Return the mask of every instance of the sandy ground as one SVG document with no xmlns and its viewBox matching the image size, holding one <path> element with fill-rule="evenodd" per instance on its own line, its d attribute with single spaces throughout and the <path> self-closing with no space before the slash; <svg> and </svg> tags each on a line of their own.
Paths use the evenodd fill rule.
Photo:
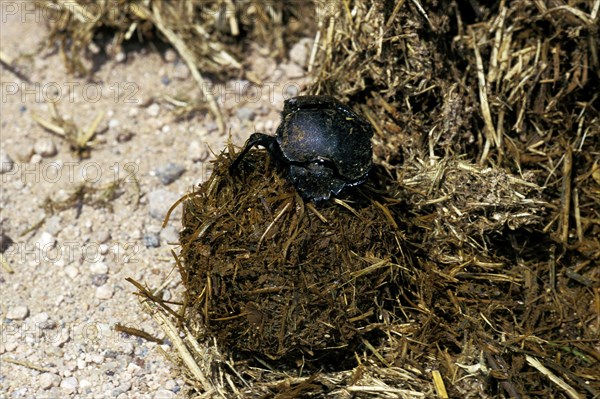
<svg viewBox="0 0 600 399">
<path fill-rule="evenodd" d="M 114 331 L 115 323 L 137 328 L 162 339 L 165 334 L 141 309 L 131 284 L 125 280 L 128 276 L 158 291 L 165 298 L 176 300 L 181 290 L 170 250 L 175 249 L 181 216 L 177 214 L 161 232 L 162 217 L 173 201 L 206 179 L 210 172 L 211 151 L 221 151 L 229 137 L 218 133 L 213 118 L 203 111 L 182 122 L 176 119 L 173 106 L 164 100 L 165 96 L 201 98 L 200 90 L 174 51 L 159 52 L 148 46 L 121 54 L 114 60 L 103 60 L 101 52 L 96 55 L 97 69 L 91 80 L 69 76 L 57 52 L 40 47 L 47 35 L 45 16 L 18 2 L 2 2 L 0 41 L 2 51 L 14 59 L 15 70 L 0 69 L 2 87 L 0 109 L 3 170 L 0 206 L 3 235 L 15 242 L 2 254 L 14 272 L 0 269 L 0 398 L 163 398 L 182 397 L 187 387 L 159 350 L 171 351 L 171 343 L 160 345 Z M 242 80 L 226 82 L 213 88 L 226 117 L 232 141 L 240 146 L 252 131 L 274 132 L 284 98 L 306 85 L 303 66 L 289 62 L 277 65 L 262 48 L 254 48 L 246 66 L 266 82 L 266 86 L 248 88 L 248 82 Z M 39 126 L 31 115 L 51 119 L 50 101 L 56 101 L 59 114 L 84 130 L 99 113 L 104 113 L 89 158 L 82 161 L 70 151 L 68 143 Z M 119 179 L 124 179 L 111 208 L 84 205 L 49 214 L 43 209 L 48 198 L 60 202 L 82 184 L 98 189 Z M 171 176 L 160 168 L 186 172 Z M 136 205 L 137 190 L 136 179 L 139 183 L 140 203 Z M 175 179 L 168 185 L 160 177 Z"/>
</svg>

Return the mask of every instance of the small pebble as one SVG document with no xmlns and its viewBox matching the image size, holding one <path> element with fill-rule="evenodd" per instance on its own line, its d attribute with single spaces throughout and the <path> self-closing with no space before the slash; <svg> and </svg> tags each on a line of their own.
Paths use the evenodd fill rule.
<svg viewBox="0 0 600 399">
<path fill-rule="evenodd" d="M 188 155 L 190 159 L 194 162 L 204 162 L 210 155 L 210 153 L 208 145 L 197 140 L 192 140 L 188 146 Z"/>
<path fill-rule="evenodd" d="M 56 244 L 56 238 L 50 233 L 46 231 L 44 231 L 41 235 L 37 243 L 38 244 L 40 249 L 45 250 L 49 250 L 53 248 Z"/>
<path fill-rule="evenodd" d="M 114 290 L 112 286 L 106 284 L 101 286 L 96 289 L 95 297 L 102 300 L 109 299 L 113 296 L 114 292 Z"/>
<path fill-rule="evenodd" d="M 100 354 L 96 353 L 95 353 L 90 356 L 90 361 L 93 363 L 97 364 L 101 364 L 104 360 L 104 356 Z"/>
<path fill-rule="evenodd" d="M 0 174 L 3 174 L 9 172 L 13 169 L 14 165 L 14 161 L 13 160 L 5 151 L 1 150 L 0 151 Z"/>
<path fill-rule="evenodd" d="M 242 107 L 236 110 L 236 115 L 240 120 L 245 121 L 249 121 L 254 120 L 256 114 L 254 110 L 246 107 Z"/>
<path fill-rule="evenodd" d="M 154 396 L 155 399 L 171 399 L 176 397 L 176 394 L 172 391 L 165 389 L 157 389 L 159 390 L 155 391 Z"/>
<path fill-rule="evenodd" d="M 45 323 L 49 320 L 49 316 L 47 312 L 42 312 L 35 315 L 30 318 L 30 322 L 37 325 L 43 323 Z"/>
<path fill-rule="evenodd" d="M 68 330 L 59 329 L 60 333 L 61 334 L 57 334 L 57 336 L 53 336 L 52 341 L 53 346 L 59 348 L 63 346 L 64 344 L 70 340 L 70 336 Z"/>
<path fill-rule="evenodd" d="M 148 248 L 156 248 L 160 246 L 160 242 L 159 235 L 155 233 L 147 233 L 143 238 L 143 242 L 145 247 Z"/>
<path fill-rule="evenodd" d="M 52 330 L 56 328 L 57 327 L 57 323 L 53 320 L 52 321 L 51 319 L 44 322 L 38 324 L 38 327 L 42 330 Z"/>
<path fill-rule="evenodd" d="M 122 143 L 130 141 L 134 136 L 135 135 L 132 131 L 128 130 L 121 130 L 117 135 L 116 139 L 118 143 Z"/>
<path fill-rule="evenodd" d="M 95 287 L 100 287 L 105 285 L 108 279 L 108 275 L 106 274 L 96 274 L 92 275 L 92 285 L 97 286 Z"/>
<path fill-rule="evenodd" d="M 35 164 L 40 164 L 43 159 L 41 155 L 40 154 L 34 153 L 31 157 L 29 161 L 30 163 Z"/>
<path fill-rule="evenodd" d="M 133 354 L 134 350 L 134 346 L 133 343 L 129 342 L 124 342 L 122 345 L 121 350 L 124 354 L 129 355 Z"/>
<path fill-rule="evenodd" d="M 161 83 L 166 86 L 170 84 L 170 80 L 168 76 L 167 75 L 163 75 L 161 78 Z"/>
<path fill-rule="evenodd" d="M 183 63 L 178 63 L 173 69 L 172 76 L 174 79 L 181 80 L 187 80 L 190 76 L 190 71 L 187 66 L 187 65 Z"/>
<path fill-rule="evenodd" d="M 161 166 L 154 170 L 156 177 L 160 180 L 163 185 L 168 185 L 176 180 L 185 172 L 185 168 L 181 165 L 174 163 L 170 162 L 165 165 Z"/>
<path fill-rule="evenodd" d="M 46 231 L 52 235 L 54 236 L 60 233 L 63 227 L 61 224 L 62 220 L 61 216 L 59 215 L 54 215 L 47 218 L 44 226 Z"/>
<path fill-rule="evenodd" d="M 63 379 L 60 383 L 60 388 L 69 393 L 75 393 L 77 389 L 78 385 L 78 380 L 74 377 L 68 377 Z"/>
<path fill-rule="evenodd" d="M 99 250 L 100 255 L 106 255 L 108 253 L 109 247 L 107 244 L 100 244 L 98 248 Z"/>
<path fill-rule="evenodd" d="M 47 390 L 53 387 L 59 386 L 61 382 L 61 379 L 59 375 L 53 373 L 47 372 L 42 374 L 41 374 L 38 381 L 39 385 L 42 389 Z"/>
<path fill-rule="evenodd" d="M 160 106 L 156 103 L 152 103 L 146 110 L 146 112 L 149 116 L 154 117 L 158 116 L 160 112 Z"/>
<path fill-rule="evenodd" d="M 174 389 L 177 385 L 177 383 L 172 379 L 168 380 L 167 380 L 163 385 L 165 389 L 169 390 L 174 392 Z"/>
<path fill-rule="evenodd" d="M 290 85 L 286 87 L 286 94 L 287 98 L 295 97 L 299 95 L 300 91 L 299 87 L 292 85 Z"/>
<path fill-rule="evenodd" d="M 79 387 L 80 391 L 82 391 L 86 389 L 91 387 L 92 385 L 92 384 L 89 380 L 85 379 L 83 379 L 79 381 Z"/>
<path fill-rule="evenodd" d="M 93 274 L 107 274 L 108 272 L 108 266 L 105 262 L 99 261 L 90 264 L 90 272 Z"/>
<path fill-rule="evenodd" d="M 6 318 L 12 320 L 22 320 L 26 319 L 29 314 L 29 310 L 27 306 L 22 305 L 18 305 L 20 306 L 9 307 L 6 314 Z"/>
<path fill-rule="evenodd" d="M 119 120 L 113 118 L 109 120 L 108 125 L 109 129 L 112 129 L 110 130 L 117 128 L 120 124 Z"/>
<path fill-rule="evenodd" d="M 123 382 L 116 387 L 116 388 L 112 390 L 111 395 L 112 393 L 112 397 L 116 397 L 127 392 L 131 390 L 132 384 L 131 382 L 127 381 Z"/>
<path fill-rule="evenodd" d="M 57 148 L 53 140 L 49 138 L 43 138 L 36 141 L 33 148 L 35 153 L 43 157 L 51 157 L 57 154 Z"/>
<path fill-rule="evenodd" d="M 16 158 L 21 162 L 26 162 L 24 163 L 30 162 L 31 158 L 34 153 L 33 147 L 31 146 L 23 146 L 16 151 Z"/>
<path fill-rule="evenodd" d="M 100 230 L 95 233 L 93 238 L 95 243 L 97 244 L 101 244 L 105 243 L 111 239 L 110 231 L 106 230 Z"/>
<path fill-rule="evenodd" d="M 179 234 L 178 230 L 174 226 L 170 225 L 166 227 L 160 232 L 160 239 L 164 242 L 168 243 L 169 244 L 177 244 L 179 240 Z"/>
<path fill-rule="evenodd" d="M 88 46 L 88 50 L 93 54 L 98 54 L 100 51 L 100 47 L 95 43 L 94 42 L 90 42 L 90 43 Z"/>
<path fill-rule="evenodd" d="M 292 46 L 289 52 L 289 57 L 291 61 L 298 65 L 302 67 L 306 67 L 308 63 L 311 49 L 313 43 L 313 39 L 307 38 L 302 38 L 297 43 Z"/>
<path fill-rule="evenodd" d="M 281 64 L 280 67 L 284 73 L 286 77 L 291 78 L 297 78 L 302 77 L 306 74 L 305 73 L 304 69 L 298 65 L 294 63 L 289 63 L 285 64 Z"/>
<path fill-rule="evenodd" d="M 72 265 L 69 265 L 64 268 L 65 275 L 66 274 L 70 279 L 74 279 L 79 275 L 79 271 L 77 267 Z"/>
<path fill-rule="evenodd" d="M 154 218 L 162 221 L 170 208 L 180 197 L 179 195 L 173 192 L 164 189 L 160 189 L 151 192 L 147 194 L 148 202 L 148 206 L 150 215 Z M 180 211 L 175 210 L 170 216 L 176 219 L 180 217 Z"/>
<path fill-rule="evenodd" d="M 115 56 L 115 62 L 120 63 L 124 62 L 126 59 L 126 55 L 124 51 L 119 51 Z"/>
<path fill-rule="evenodd" d="M 172 49 L 168 49 L 165 51 L 164 58 L 165 56 L 165 61 L 170 62 L 174 62 L 177 58 L 177 53 Z"/>
</svg>

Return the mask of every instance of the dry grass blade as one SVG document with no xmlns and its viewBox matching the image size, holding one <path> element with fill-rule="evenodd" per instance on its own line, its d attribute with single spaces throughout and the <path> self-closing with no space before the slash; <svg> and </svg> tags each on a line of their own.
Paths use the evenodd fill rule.
<svg viewBox="0 0 600 399">
<path fill-rule="evenodd" d="M 31 362 L 24 360 L 20 360 L 14 359 L 6 356 L 2 356 L 2 361 L 14 364 L 34 370 L 43 373 L 51 372 L 52 371 L 48 369 L 37 365 Z"/>
<path fill-rule="evenodd" d="M 65 120 L 59 113 L 56 103 L 52 102 L 50 104 L 53 117 L 51 121 L 45 119 L 33 112 L 30 114 L 32 119 L 45 129 L 69 143 L 72 149 L 82 157 L 88 157 L 86 153 L 91 147 L 91 140 L 97 132 L 98 127 L 104 116 L 104 111 L 99 112 L 89 126 L 84 130 L 80 129 L 75 123 Z"/>
<path fill-rule="evenodd" d="M 220 133 L 225 135 L 226 131 L 225 123 L 220 109 L 213 94 L 209 89 L 210 85 L 197 68 L 197 60 L 184 41 L 169 28 L 165 24 L 161 15 L 160 7 L 153 7 L 152 14 L 154 22 L 159 30 L 163 33 L 176 49 L 186 63 L 193 77 L 199 85 L 204 97 L 208 102 L 210 109 L 214 116 Z"/>
<path fill-rule="evenodd" d="M 566 392 L 568 396 L 572 399 L 582 399 L 583 397 L 576 392 L 572 387 L 567 384 L 564 380 L 557 376 L 548 369 L 537 359 L 531 356 L 527 355 L 526 357 L 527 363 L 536 369 L 545 376 L 547 377 L 553 382 L 561 389 Z"/>
<path fill-rule="evenodd" d="M 488 100 L 487 85 L 482 58 L 478 46 L 478 41 L 473 30 L 471 34 L 474 51 L 475 55 L 478 81 L 479 85 L 479 95 L 481 110 L 485 123 L 485 127 L 484 131 L 486 139 L 485 145 L 481 156 L 480 163 L 485 164 L 487 159 L 490 147 L 493 143 L 501 152 L 500 142 L 497 138 L 492 118 Z"/>
<path fill-rule="evenodd" d="M 6 259 L 3 254 L 0 254 L 0 264 L 1 264 L 3 269 L 8 273 L 14 273 L 14 270 L 10 265 Z"/>
<path fill-rule="evenodd" d="M 179 329 L 170 321 L 165 313 L 157 307 L 152 305 L 147 302 L 143 302 L 143 306 L 146 312 L 158 323 L 175 347 L 181 359 L 196 381 L 200 382 L 208 394 L 212 393 L 211 385 L 189 351 L 183 340 L 179 337 Z"/>
</svg>

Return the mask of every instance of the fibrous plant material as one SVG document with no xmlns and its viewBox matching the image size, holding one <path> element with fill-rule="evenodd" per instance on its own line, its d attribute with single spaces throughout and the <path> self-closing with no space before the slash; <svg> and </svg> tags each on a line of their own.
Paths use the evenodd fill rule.
<svg viewBox="0 0 600 399">
<path fill-rule="evenodd" d="M 363 340 L 379 336 L 394 319 L 400 298 L 400 287 L 411 283 L 404 274 L 410 257 L 403 243 L 402 232 L 394 218 L 398 202 L 385 195 L 367 196 L 366 188 L 359 190 L 346 189 L 355 195 L 320 205 L 304 202 L 284 176 L 279 174 L 265 152 L 251 152 L 239 167 L 243 170 L 239 177 L 230 176 L 227 168 L 230 162 L 228 153 L 218 158 L 211 178 L 189 197 L 185 204 L 184 229 L 181 236 L 184 283 L 186 289 L 187 317 L 201 321 L 207 335 L 216 337 L 218 343 L 240 357 L 257 356 L 275 364 L 289 365 L 318 362 L 317 367 L 341 368 L 347 362 L 354 363 L 354 352 L 363 346 Z"/>
<path fill-rule="evenodd" d="M 382 294 L 365 290 L 366 298 L 353 297 L 361 315 L 378 298 L 373 319 L 345 319 L 360 332 L 351 337 L 339 332 L 344 351 L 354 351 L 353 361 L 314 373 L 314 369 L 332 364 L 320 352 L 331 349 L 331 335 L 307 346 L 292 337 L 260 329 L 270 310 L 296 302 L 293 289 L 284 290 L 288 281 L 298 281 L 297 275 L 278 275 L 281 281 L 273 280 L 273 273 L 285 273 L 293 245 L 268 246 L 294 222 L 301 226 L 297 199 L 269 164 L 254 158 L 245 172 L 246 183 L 235 185 L 225 169 L 217 167 L 212 182 L 189 196 L 191 204 L 206 204 L 201 196 L 231 190 L 230 200 L 211 207 L 188 207 L 179 266 L 189 294 L 179 319 L 187 349 L 199 367 L 185 367 L 203 377 L 192 377 L 193 395 L 253 397 L 384 398 L 434 397 L 434 391 L 461 398 L 583 398 L 600 396 L 600 299 L 598 295 L 600 247 L 599 91 L 598 32 L 600 0 L 565 2 L 516 1 L 512 2 L 440 1 L 434 7 L 418 0 L 383 2 L 318 2 L 318 25 L 310 64 L 316 80 L 310 94 L 328 94 L 347 98 L 375 126 L 374 156 L 386 184 L 377 185 L 376 201 L 388 209 L 397 228 L 397 246 L 387 246 L 392 224 L 379 219 L 388 212 L 373 214 L 354 235 L 366 234 L 380 238 L 390 253 L 378 252 L 377 260 L 398 259 L 380 268 L 356 247 L 347 271 L 377 269 L 361 277 L 392 276 Z M 262 280 L 244 280 L 245 285 L 270 283 L 278 292 L 251 292 L 271 298 L 264 309 L 253 299 L 236 308 L 230 304 L 252 291 L 232 284 L 261 251 L 276 248 L 277 261 L 259 264 Z M 336 216 L 305 206 L 302 215 L 312 221 L 304 229 L 336 227 L 339 210 L 359 218 L 370 207 L 345 200 L 330 205 Z M 234 336 L 232 326 L 249 325 L 253 319 L 259 326 Z M 264 331 L 270 332 L 275 346 L 256 344 Z M 334 230 L 328 243 L 343 243 L 347 234 Z M 216 220 L 231 218 L 227 228 L 215 229 Z M 241 213 L 235 206 L 244 192 L 246 197 Z M 332 248 L 315 245 L 310 249 L 318 254 Z M 243 358 L 251 352 L 246 342 L 255 343 L 255 356 Z M 221 269 L 211 257 L 215 252 L 220 254 Z M 191 291 L 193 280 L 206 289 Z M 301 352 L 305 362 L 293 367 Z M 326 332 L 311 324 L 309 332 Z M 219 208 L 236 210 L 220 215 Z M 245 228 L 251 220 L 258 228 Z"/>
</svg>

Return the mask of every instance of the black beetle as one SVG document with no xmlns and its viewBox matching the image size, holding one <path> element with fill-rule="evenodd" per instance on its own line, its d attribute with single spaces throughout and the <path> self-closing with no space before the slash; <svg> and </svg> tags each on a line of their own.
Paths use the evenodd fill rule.
<svg viewBox="0 0 600 399">
<path fill-rule="evenodd" d="M 337 195 L 344 187 L 358 185 L 365 181 L 372 165 L 372 152 L 371 139 L 373 132 L 371 125 L 349 107 L 330 96 L 301 96 L 291 98 L 285 101 L 281 122 L 276 131 L 276 137 L 260 133 L 252 133 L 242 150 L 230 166 L 230 173 L 235 173 L 239 162 L 252 147 L 260 145 L 266 148 L 273 158 L 287 168 L 289 177 L 303 198 L 307 200 L 321 201 L 329 199 L 332 194 Z"/>
</svg>

